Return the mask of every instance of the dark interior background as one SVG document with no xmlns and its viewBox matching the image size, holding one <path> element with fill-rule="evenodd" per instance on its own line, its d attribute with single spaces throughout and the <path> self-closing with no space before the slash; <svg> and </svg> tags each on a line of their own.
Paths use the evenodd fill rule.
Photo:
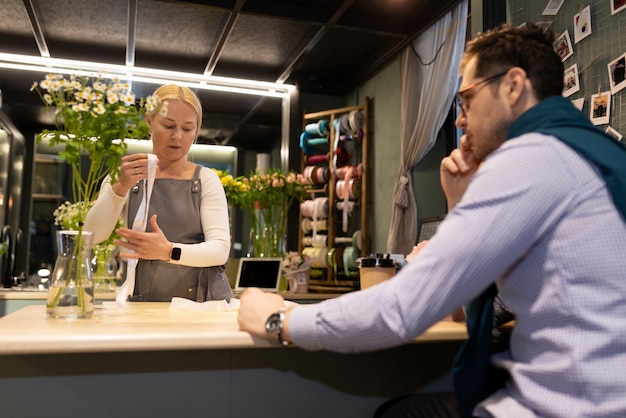
<svg viewBox="0 0 626 418">
<path fill-rule="evenodd" d="M 0 52 L 101 62 L 123 65 L 128 62 L 136 66 L 212 75 L 294 84 L 300 93 L 344 95 L 373 73 L 454 5 L 458 0 L 216 0 L 202 1 L 117 0 L 3 0 L 0 10 Z M 198 92 L 203 103 L 205 113 L 200 142 L 226 144 L 258 152 L 269 152 L 280 141 L 281 121 L 281 100 L 227 93 L 202 92 Z M 50 123 L 43 116 L 38 96 L 29 90 L 33 81 L 42 79 L 43 73 L 0 69 L 0 85 L 4 98 L 4 109 L 26 137 Z M 149 95 L 156 86 L 135 84 L 132 88 L 139 97 Z"/>
</svg>

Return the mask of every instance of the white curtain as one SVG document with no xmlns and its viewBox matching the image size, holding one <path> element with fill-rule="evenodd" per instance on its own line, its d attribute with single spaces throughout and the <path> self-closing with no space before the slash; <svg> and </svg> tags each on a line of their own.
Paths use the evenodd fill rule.
<svg viewBox="0 0 626 418">
<path fill-rule="evenodd" d="M 411 170 L 434 145 L 437 135 L 449 111 L 458 82 L 460 60 L 463 52 L 465 41 L 468 0 L 464 0 L 415 40 L 402 54 L 400 60 L 402 89 L 400 141 L 401 139 L 400 167 L 395 177 L 394 190 L 391 219 L 387 243 L 387 253 L 408 254 L 412 249 L 417 237 L 417 211 L 411 176 Z"/>
</svg>

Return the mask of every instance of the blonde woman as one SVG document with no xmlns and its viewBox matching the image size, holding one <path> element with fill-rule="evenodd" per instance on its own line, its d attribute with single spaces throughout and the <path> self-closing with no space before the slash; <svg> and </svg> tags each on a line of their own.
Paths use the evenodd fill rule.
<svg viewBox="0 0 626 418">
<path fill-rule="evenodd" d="M 225 194 L 218 176 L 211 169 L 188 162 L 187 155 L 198 134 L 202 119 L 202 108 L 198 97 L 188 88 L 170 84 L 159 87 L 153 94 L 160 104 L 153 112 L 146 115 L 152 142 L 152 154 L 139 153 L 123 156 L 117 183 L 112 184 L 109 176 L 104 180 L 97 200 L 86 218 L 85 229 L 94 232 L 94 244 L 104 240 L 111 233 L 119 216 L 123 216 L 125 227 L 116 230 L 122 239 L 116 242 L 122 249 L 121 257 L 130 261 L 123 274 L 128 278 L 128 270 L 134 270 L 129 296 L 133 301 L 169 301 L 174 297 L 182 297 L 196 301 L 231 299 L 232 293 L 224 268 L 230 249 L 229 219 Z M 145 228 L 137 226 L 144 217 Z M 153 184 L 150 180 L 150 168 L 153 174 Z"/>
</svg>

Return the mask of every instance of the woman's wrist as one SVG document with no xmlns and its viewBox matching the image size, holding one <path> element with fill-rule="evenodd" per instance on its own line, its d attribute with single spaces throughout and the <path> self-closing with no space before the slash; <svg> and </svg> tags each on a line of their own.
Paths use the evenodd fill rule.
<svg viewBox="0 0 626 418">
<path fill-rule="evenodd" d="M 128 188 L 124 188 L 120 183 L 116 183 L 112 185 L 111 184 L 111 188 L 115 194 L 121 197 L 125 197 L 130 189 Z"/>
</svg>

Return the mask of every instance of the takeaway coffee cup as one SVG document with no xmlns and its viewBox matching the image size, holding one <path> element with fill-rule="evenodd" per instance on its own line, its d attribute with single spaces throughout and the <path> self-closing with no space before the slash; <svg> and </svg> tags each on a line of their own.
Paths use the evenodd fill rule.
<svg viewBox="0 0 626 418">
<path fill-rule="evenodd" d="M 359 270 L 361 289 L 365 289 L 381 283 L 381 282 L 390 278 L 396 273 L 396 268 L 395 261 L 391 259 L 389 254 L 384 254 L 379 253 L 375 254 L 372 254 L 368 257 L 359 258 Z"/>
</svg>

